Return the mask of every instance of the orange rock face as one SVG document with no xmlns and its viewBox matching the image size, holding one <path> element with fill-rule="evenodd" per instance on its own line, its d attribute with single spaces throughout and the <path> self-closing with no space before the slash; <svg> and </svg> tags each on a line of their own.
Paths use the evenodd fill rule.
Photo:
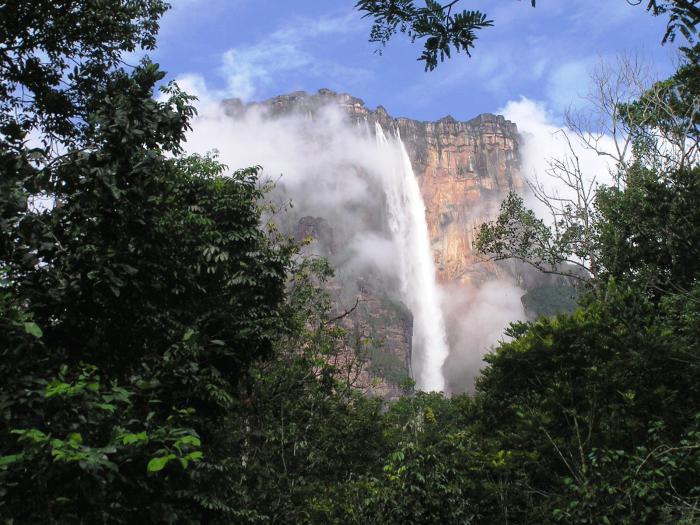
<svg viewBox="0 0 700 525">
<path fill-rule="evenodd" d="M 370 131 L 376 121 L 388 132 L 398 130 L 407 150 L 425 202 L 427 221 L 439 279 L 443 283 L 477 284 L 492 275 L 499 275 L 500 271 L 494 264 L 484 264 L 473 251 L 474 230 L 482 223 L 495 217 L 501 202 L 509 190 L 522 190 L 524 183 L 519 173 L 520 161 L 518 132 L 515 124 L 497 115 L 483 114 L 469 121 L 460 122 L 448 115 L 436 122 L 423 122 L 405 118 L 392 118 L 381 105 L 375 110 L 368 109 L 362 100 L 348 95 L 322 89 L 313 95 L 297 92 L 273 98 L 260 104 L 273 116 L 297 112 L 311 116 L 325 105 L 333 104 L 342 107 L 352 121 L 368 124 Z M 242 108 L 239 102 L 228 102 L 228 111 L 233 115 Z"/>
<path fill-rule="evenodd" d="M 522 189 L 523 183 L 518 173 L 519 161 L 517 128 L 501 116 L 482 115 L 468 122 L 458 122 L 449 117 L 434 123 L 415 123 L 402 118 L 397 121 L 417 176 L 426 207 L 426 216 L 439 279 L 442 283 L 459 284 L 475 284 L 501 271 L 495 265 L 482 262 L 472 249 L 476 227 L 496 216 L 501 201 L 508 191 Z"/>
</svg>

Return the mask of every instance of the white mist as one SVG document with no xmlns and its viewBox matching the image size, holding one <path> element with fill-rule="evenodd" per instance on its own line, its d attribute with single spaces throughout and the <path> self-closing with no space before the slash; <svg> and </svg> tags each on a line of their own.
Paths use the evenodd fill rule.
<svg viewBox="0 0 700 525">
<path fill-rule="evenodd" d="M 399 262 L 401 290 L 403 299 L 413 314 L 412 362 L 417 388 L 424 391 L 445 391 L 445 381 L 442 368 L 449 353 L 444 320 L 425 214 L 425 205 L 405 147 L 397 131 L 396 141 L 390 142 L 377 122 L 376 127 L 377 145 L 383 153 L 394 158 L 388 173 L 383 174 L 384 188 L 387 198 L 387 207 L 389 227 L 397 247 Z"/>
</svg>

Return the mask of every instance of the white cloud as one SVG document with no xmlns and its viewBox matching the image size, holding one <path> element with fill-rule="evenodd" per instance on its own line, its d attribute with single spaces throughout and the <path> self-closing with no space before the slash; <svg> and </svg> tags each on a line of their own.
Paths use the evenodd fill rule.
<svg viewBox="0 0 700 525">
<path fill-rule="evenodd" d="M 245 48 L 234 48 L 227 51 L 222 55 L 222 65 L 219 71 L 226 81 L 227 87 L 226 94 L 247 101 L 254 96 L 258 87 L 262 84 L 269 84 L 276 73 L 302 68 L 307 66 L 313 62 L 313 58 L 303 51 L 294 42 L 276 42 L 274 40 Z"/>
<path fill-rule="evenodd" d="M 344 66 L 331 60 L 321 58 L 311 50 L 328 38 L 341 38 L 364 28 L 358 23 L 356 14 L 352 12 L 346 15 L 316 19 L 300 18 L 288 22 L 286 26 L 266 36 L 253 44 L 233 47 L 222 53 L 218 73 L 224 84 L 223 88 L 213 90 L 207 87 L 203 80 L 196 80 L 197 88 L 205 88 L 207 92 L 206 98 L 238 98 L 248 102 L 261 94 L 259 93 L 266 88 L 282 82 L 286 74 L 302 73 L 306 76 L 321 78 L 325 83 L 330 79 L 346 79 L 353 82 L 367 77 L 368 73 L 363 69 Z M 196 75 L 188 74 L 178 78 L 178 80 L 192 80 Z M 289 91 L 289 86 L 280 87 L 279 92 Z"/>
</svg>

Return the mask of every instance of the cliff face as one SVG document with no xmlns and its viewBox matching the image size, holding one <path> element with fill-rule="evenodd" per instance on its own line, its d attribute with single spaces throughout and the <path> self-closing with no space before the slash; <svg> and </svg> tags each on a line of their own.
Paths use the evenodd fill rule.
<svg viewBox="0 0 700 525">
<path fill-rule="evenodd" d="M 443 283 L 475 284 L 500 271 L 495 265 L 479 262 L 472 249 L 474 231 L 481 223 L 494 217 L 505 194 L 511 189 L 520 190 L 523 184 L 518 172 L 519 162 L 517 131 L 515 125 L 496 115 L 483 115 L 467 122 L 458 122 L 448 116 L 435 123 L 422 123 L 398 118 L 398 126 L 412 161 L 426 206 L 426 216 L 439 277 Z"/>
<path fill-rule="evenodd" d="M 472 249 L 475 228 L 496 215 L 501 201 L 509 190 L 522 190 L 524 183 L 519 173 L 520 161 L 517 126 L 498 115 L 484 114 L 463 123 L 449 116 L 434 122 L 425 122 L 404 118 L 392 118 L 382 106 L 374 110 L 369 110 L 361 99 L 323 89 L 312 96 L 302 91 L 280 96 L 258 104 L 273 116 L 297 112 L 309 115 L 317 114 L 321 107 L 331 104 L 338 105 L 346 111 L 350 119 L 361 125 L 367 124 L 371 131 L 376 121 L 386 130 L 398 130 L 405 145 L 421 189 L 426 208 L 426 216 L 439 279 L 441 283 L 475 285 L 504 272 L 495 264 L 482 262 Z M 227 111 L 234 115 L 245 108 L 239 101 L 227 101 Z"/>
<path fill-rule="evenodd" d="M 322 118 L 321 108 L 329 105 L 340 106 L 353 123 L 373 133 L 375 123 L 379 123 L 387 133 L 398 131 L 405 145 L 426 206 L 426 217 L 439 282 L 454 288 L 471 289 L 506 273 L 500 265 L 481 261 L 472 248 L 476 228 L 482 223 L 495 217 L 507 191 L 523 189 L 523 181 L 518 173 L 520 160 L 516 125 L 500 116 L 485 114 L 463 123 L 448 116 L 436 122 L 423 122 L 405 118 L 393 118 L 381 107 L 370 111 L 359 98 L 322 89 L 316 95 L 298 92 L 280 96 L 252 106 L 260 109 L 270 118 L 298 113 L 310 118 Z M 385 345 L 386 367 L 396 369 L 398 363 L 403 363 L 407 371 L 410 364 L 410 313 L 392 303 L 382 291 L 382 287 L 369 276 L 359 286 L 362 307 L 352 320 L 348 320 L 348 328 L 371 335 L 382 334 L 388 341 Z M 364 382 L 370 385 L 374 382 L 378 392 L 384 395 L 396 394 L 396 374 L 388 373 L 392 378 L 381 376 L 381 366 L 374 366 L 376 376 L 365 377 Z M 332 237 L 331 227 L 317 224 L 311 228 L 314 218 L 303 218 L 297 228 L 320 238 Z M 235 116 L 251 108 L 235 100 L 225 102 L 226 113 Z M 369 356 L 372 365 L 381 361 L 383 356 Z M 323 254 L 334 248 L 326 243 Z M 342 287 L 342 283 L 336 281 L 333 286 Z"/>
</svg>

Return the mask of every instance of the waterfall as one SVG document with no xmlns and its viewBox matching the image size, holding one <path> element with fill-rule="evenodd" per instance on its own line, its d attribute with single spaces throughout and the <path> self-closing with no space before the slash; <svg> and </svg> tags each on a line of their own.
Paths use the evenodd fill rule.
<svg viewBox="0 0 700 525">
<path fill-rule="evenodd" d="M 389 155 L 393 156 L 392 168 L 383 177 L 386 196 L 389 227 L 398 249 L 402 298 L 412 312 L 414 320 L 413 327 L 412 358 L 417 389 L 427 391 L 444 391 L 445 384 L 442 368 L 448 353 L 445 326 L 436 279 L 436 275 L 425 215 L 425 205 L 405 147 L 397 131 L 396 142 L 389 142 L 380 124 L 376 122 L 376 135 L 378 147 Z"/>
</svg>

